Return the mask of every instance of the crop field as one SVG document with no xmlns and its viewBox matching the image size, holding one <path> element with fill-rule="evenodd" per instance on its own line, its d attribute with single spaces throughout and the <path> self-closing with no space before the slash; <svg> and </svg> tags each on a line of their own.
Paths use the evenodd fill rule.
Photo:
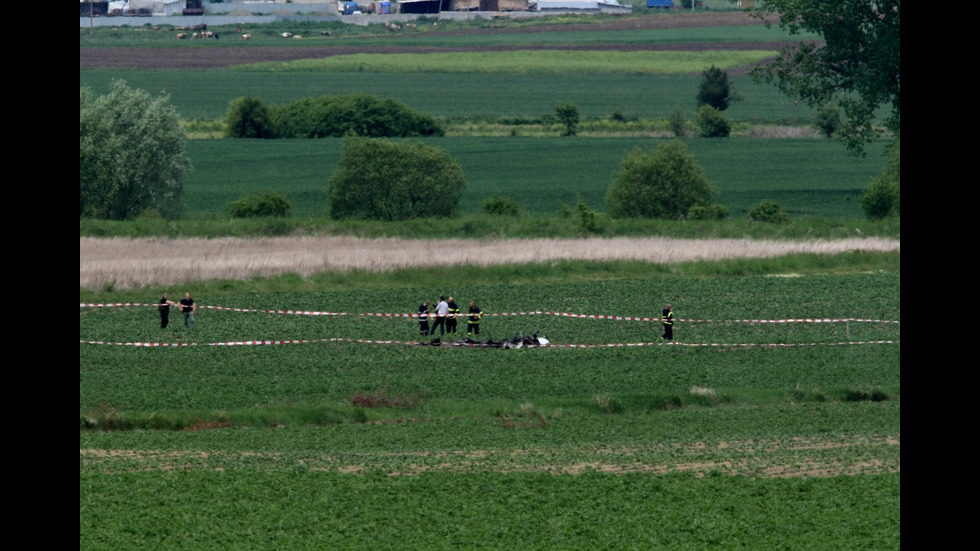
<svg viewBox="0 0 980 551">
<path fill-rule="evenodd" d="M 556 347 L 507 349 L 423 345 L 414 318 L 362 314 L 408 314 L 441 285 L 368 287 L 304 293 L 230 293 L 201 296 L 196 329 L 184 329 L 178 313 L 162 332 L 152 306 L 82 307 L 80 315 L 80 414 L 82 423 L 131 424 L 157 430 L 81 431 L 82 548 L 125 545 L 260 548 L 268 540 L 283 548 L 360 547 L 370 534 L 378 547 L 595 548 L 632 548 L 638 538 L 654 548 L 716 544 L 813 548 L 898 547 L 900 485 L 900 276 L 888 269 L 882 273 L 782 277 L 629 279 L 568 284 L 517 282 L 494 285 L 469 274 L 442 274 L 459 300 L 476 299 L 489 315 L 482 320 L 481 338 L 497 340 L 537 332 Z M 660 323 L 526 312 L 650 318 L 667 299 L 675 303 L 677 345 L 659 342 Z M 834 318 L 836 322 L 762 323 L 799 317 Z M 110 293 L 120 300 L 135 300 L 141 293 Z M 390 407 L 364 406 L 372 396 Z"/>
<path fill-rule="evenodd" d="M 80 287 L 80 549 L 820 549 L 900 549 L 901 253 L 892 249 L 663 263 L 586 259 L 483 266 L 433 263 L 368 272 L 356 268 L 307 274 L 174 280 Z M 682 14 L 601 19 L 594 25 L 560 17 L 545 25 L 497 21 L 478 28 L 455 22 L 398 36 L 331 23 L 332 37 L 320 39 L 316 23 L 291 29 L 288 22 L 249 29 L 255 40 L 188 41 L 149 27 L 80 31 L 80 84 L 102 93 L 114 77 L 154 93 L 167 91 L 183 120 L 221 119 L 231 98 L 254 94 L 268 104 L 356 91 L 394 99 L 454 123 L 547 116 L 556 102 L 576 102 L 584 118 L 664 119 L 677 108 L 692 118 L 700 69 L 661 75 L 583 70 L 601 59 L 599 51 L 655 53 L 676 48 L 710 64 L 727 58 L 717 52 L 775 51 L 787 39 L 736 12 L 706 13 L 699 19 Z M 761 138 L 746 134 L 727 139 L 685 139 L 735 217 L 767 198 L 776 201 L 794 218 L 858 219 L 860 193 L 883 166 L 884 142 L 873 143 L 865 158 L 850 156 L 832 139 Z M 507 195 L 541 221 L 580 199 L 599 211 L 619 160 L 635 147 L 650 151 L 666 138 L 650 135 L 563 138 L 520 135 L 452 136 L 426 141 L 446 149 L 463 167 L 470 184 L 459 208 L 467 216 L 478 214 L 485 198 Z M 223 218 L 229 202 L 250 193 L 278 190 L 291 200 L 296 218 L 324 216 L 326 181 L 338 165 L 340 140 L 191 140 L 186 145 L 194 170 L 184 187 L 189 221 Z M 504 61 L 528 47 L 576 52 L 564 71 L 391 71 L 396 54 L 440 53 L 438 59 Z M 813 110 L 749 79 L 744 64 L 731 70 L 742 100 L 726 112 L 739 124 L 805 125 Z M 419 335 L 418 304 L 453 294 L 465 313 L 471 299 L 485 311 L 479 335 L 464 343 L 467 323 L 460 319 L 457 337 Z M 155 306 L 164 290 L 175 301 L 189 291 L 200 306 L 192 329 L 174 308 L 164 330 Z M 661 307 L 673 304 L 675 342 L 662 341 Z M 505 349 L 490 345 L 532 334 L 550 344 Z M 304 60 L 358 55 L 359 70 Z M 287 30 L 317 37 L 285 43 L 279 34 Z"/>
<path fill-rule="evenodd" d="M 266 104 L 279 104 L 326 95 L 365 93 L 401 101 L 413 109 L 444 118 L 540 117 L 553 114 L 555 102 L 576 103 L 583 118 L 607 118 L 618 110 L 627 118 L 664 120 L 677 108 L 688 118 L 694 118 L 697 108 L 695 96 L 700 75 L 653 75 L 629 73 L 564 73 L 541 75 L 523 72 L 502 73 L 444 72 L 418 73 L 364 72 L 260 72 L 225 69 L 185 72 L 93 68 L 80 71 L 80 84 L 100 93 L 107 91 L 113 79 L 123 79 L 131 86 L 169 95 L 179 114 L 187 120 L 214 120 L 224 117 L 232 100 L 245 96 L 259 97 Z M 780 94 L 772 86 L 756 85 L 746 76 L 733 76 L 733 86 L 744 99 L 731 107 L 727 113 L 735 120 L 772 124 L 808 124 L 816 111 Z"/>
<path fill-rule="evenodd" d="M 706 175 L 719 191 L 718 203 L 728 206 L 734 216 L 744 217 L 746 212 L 764 199 L 778 201 L 790 216 L 821 216 L 829 218 L 861 218 L 860 197 L 871 178 L 882 171 L 881 143 L 870 148 L 867 158 L 850 156 L 832 140 L 734 139 L 727 140 L 691 139 L 686 144 L 705 169 Z M 635 147 L 650 152 L 666 138 L 489 138 L 445 137 L 425 140 L 448 151 L 461 165 L 469 183 L 460 203 L 461 214 L 479 214 L 486 198 L 506 196 L 521 205 L 530 215 L 555 216 L 561 204 L 575 206 L 579 197 L 594 208 L 605 211 L 605 194 L 623 157 Z M 249 194 L 275 191 L 286 196 L 294 204 L 294 215 L 313 218 L 327 215 L 327 181 L 339 165 L 341 145 L 340 139 L 314 140 L 197 140 L 189 143 L 189 156 L 196 168 L 185 183 L 187 218 L 225 217 L 229 203 Z"/>
</svg>

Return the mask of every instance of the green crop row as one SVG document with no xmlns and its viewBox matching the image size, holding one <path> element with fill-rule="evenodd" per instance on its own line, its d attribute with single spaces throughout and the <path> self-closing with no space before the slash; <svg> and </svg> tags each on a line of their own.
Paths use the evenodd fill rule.
<svg viewBox="0 0 980 551">
<path fill-rule="evenodd" d="M 80 86 L 88 86 L 98 93 L 106 93 L 113 79 L 123 79 L 131 86 L 157 94 L 166 93 L 182 118 L 189 120 L 223 118 L 231 101 L 242 96 L 257 97 L 267 104 L 279 104 L 326 95 L 365 93 L 398 100 L 416 110 L 444 119 L 463 119 L 470 117 L 493 120 L 502 117 L 540 117 L 554 114 L 554 104 L 561 102 L 574 103 L 583 118 L 606 118 L 617 110 L 630 119 L 666 120 L 677 108 L 689 119 L 694 119 L 697 110 L 696 95 L 702 68 L 693 68 L 694 75 L 650 75 L 631 72 L 596 74 L 533 73 L 415 72 L 390 73 L 372 72 L 259 72 L 230 69 L 214 69 L 206 71 L 163 71 L 97 68 L 80 70 Z M 732 105 L 725 113 L 734 120 L 770 124 L 809 124 L 816 110 L 779 93 L 772 85 L 754 84 L 748 76 L 733 76 L 730 81 L 743 100 Z"/>
<path fill-rule="evenodd" d="M 308 292 L 294 294 L 196 295 L 201 305 L 248 309 L 362 313 L 413 313 L 422 300 L 453 293 L 462 303 L 475 299 L 487 313 L 541 310 L 579 314 L 656 317 L 663 303 L 672 302 L 679 320 L 675 333 L 681 343 L 747 343 L 822 344 L 778 349 L 668 347 L 516 350 L 325 342 L 255 346 L 206 346 L 211 343 L 257 340 L 317 340 L 335 338 L 412 341 L 419 338 L 415 319 L 367 316 L 315 316 L 199 309 L 196 329 L 185 330 L 177 313 L 169 329 L 161 331 L 153 306 L 82 308 L 79 316 L 81 341 L 199 343 L 205 346 L 149 349 L 100 344 L 80 344 L 81 408 L 88 411 L 106 402 L 124 410 L 245 408 L 289 403 L 341 405 L 359 389 L 374 389 L 391 382 L 398 393 L 431 392 L 434 399 L 465 400 L 586 397 L 602 392 L 621 394 L 641 387 L 681 393 L 693 385 L 737 389 L 806 389 L 871 385 L 895 387 L 899 382 L 900 324 L 869 322 L 763 324 L 734 321 L 803 318 L 859 318 L 900 322 L 900 277 L 895 273 L 783 278 L 766 277 L 612 281 L 571 284 L 507 284 L 425 289 L 419 287 Z M 481 338 L 498 340 L 537 332 L 557 344 L 592 344 L 656 342 L 661 331 L 658 323 L 544 316 L 494 316 L 481 321 Z M 890 340 L 896 344 L 836 345 L 841 342 Z"/>
<path fill-rule="evenodd" d="M 80 477 L 80 549 L 436 549 L 690 549 L 747 547 L 753 549 L 899 549 L 900 474 L 826 479 L 761 479 L 748 481 L 733 477 L 680 475 L 653 477 L 643 474 L 614 475 L 590 473 L 570 478 L 539 473 L 397 476 L 357 476 L 296 470 L 270 473 L 244 471 L 124 473 L 107 476 L 84 474 Z"/>
<path fill-rule="evenodd" d="M 533 73 L 540 75 L 555 73 L 622 73 L 651 75 L 697 73 L 712 65 L 724 70 L 757 63 L 775 56 L 775 50 L 743 50 L 719 52 L 604 52 L 556 50 L 545 52 L 538 50 L 514 50 L 505 52 L 408 53 L 383 55 L 373 54 L 351 54 L 283 62 L 268 62 L 241 66 L 238 70 L 265 72 L 340 72 L 427 73 L 435 72 L 454 73 Z"/>
<path fill-rule="evenodd" d="M 791 217 L 818 216 L 835 219 L 861 218 L 860 197 L 872 177 L 881 172 L 883 143 L 873 143 L 866 158 L 849 156 L 840 145 L 828 139 L 731 139 L 725 140 L 689 139 L 685 142 L 719 192 L 717 202 L 728 207 L 734 217 L 742 218 L 765 198 L 778 202 Z M 605 193 L 623 157 L 636 147 L 650 152 L 665 139 L 637 138 L 553 138 L 440 138 L 425 142 L 446 149 L 461 165 L 469 182 L 459 205 L 462 214 L 479 214 L 487 197 L 507 196 L 533 216 L 558 216 L 562 204 L 574 209 L 579 197 L 595 210 L 605 211 Z M 275 191 L 285 196 L 292 204 L 295 217 L 324 217 L 327 211 L 327 180 L 337 170 L 342 142 L 338 139 L 314 140 L 195 140 L 188 143 L 188 154 L 195 167 L 184 186 L 188 218 L 226 217 L 229 203 L 249 194 Z"/>
</svg>

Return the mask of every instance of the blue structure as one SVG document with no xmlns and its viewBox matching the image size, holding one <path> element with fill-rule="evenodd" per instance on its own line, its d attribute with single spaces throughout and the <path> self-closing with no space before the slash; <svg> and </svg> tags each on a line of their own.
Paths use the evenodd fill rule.
<svg viewBox="0 0 980 551">
<path fill-rule="evenodd" d="M 665 8 L 672 8 L 673 4 L 672 0 L 647 0 L 647 4 L 646 4 L 648 8 L 658 7 Z"/>
</svg>

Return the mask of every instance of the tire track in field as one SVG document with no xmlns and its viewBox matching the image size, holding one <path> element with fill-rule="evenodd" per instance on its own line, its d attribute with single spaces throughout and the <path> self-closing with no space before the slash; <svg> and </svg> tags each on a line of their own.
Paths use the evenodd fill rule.
<svg viewBox="0 0 980 551">
<path fill-rule="evenodd" d="M 615 474 L 644 473 L 658 475 L 689 473 L 699 477 L 712 473 L 760 478 L 822 477 L 853 476 L 900 472 L 900 435 L 849 435 L 836 437 L 704 442 L 681 444 L 652 444 L 648 446 L 538 449 L 470 450 L 383 452 L 347 452 L 335 455 L 323 454 L 200 451 L 196 450 L 80 449 L 81 469 L 109 474 L 154 471 L 232 471 L 247 462 L 248 468 L 271 472 L 303 467 L 309 470 L 358 475 L 381 470 L 392 476 L 417 475 L 425 472 L 478 473 L 545 472 L 556 475 L 577 475 L 590 472 Z"/>
</svg>

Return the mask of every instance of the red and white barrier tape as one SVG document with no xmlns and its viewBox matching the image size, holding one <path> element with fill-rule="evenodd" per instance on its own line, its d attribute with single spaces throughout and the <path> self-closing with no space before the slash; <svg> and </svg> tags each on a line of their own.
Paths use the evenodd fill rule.
<svg viewBox="0 0 980 551">
<path fill-rule="evenodd" d="M 695 323 L 739 323 L 762 324 L 860 322 L 877 323 L 901 323 L 897 320 L 891 320 L 856 318 L 794 318 L 769 320 L 765 319 L 751 319 L 719 320 L 688 318 L 675 318 L 674 322 Z M 199 306 L 199 308 L 239 312 L 254 312 L 276 314 L 318 316 L 351 316 L 356 315 L 367 317 L 417 318 L 417 313 L 370 313 L 354 314 L 343 312 L 332 312 L 297 310 L 280 310 L 250 309 L 215 306 Z M 662 322 L 664 318 L 656 317 L 641 317 L 593 314 L 581 314 L 545 311 L 484 313 L 480 317 L 506 317 L 540 315 L 586 319 L 614 320 L 619 321 Z M 80 303 L 80 308 L 115 307 L 158 307 L 157 303 Z M 459 314 L 456 319 L 465 320 L 466 314 Z M 429 318 L 441 317 L 430 313 Z"/>
<path fill-rule="evenodd" d="M 571 348 L 578 349 L 601 348 L 673 346 L 701 348 L 776 348 L 822 346 L 839 346 L 881 344 L 895 344 L 899 341 L 885 340 L 877 341 L 858 341 L 827 343 L 685 343 L 673 341 L 659 342 L 593 344 L 552 344 L 527 346 L 523 348 Z M 348 338 L 330 338 L 327 339 L 277 340 L 256 340 L 209 343 L 180 342 L 174 343 L 152 342 L 119 342 L 80 340 L 80 344 L 86 344 L 153 348 L 205 346 L 217 347 L 244 346 L 254 346 L 346 342 L 368 344 L 425 345 L 430 343 L 414 341 L 352 339 Z M 448 342 L 440 346 L 453 347 L 489 348 L 494 346 L 480 343 L 454 343 Z"/>
</svg>

